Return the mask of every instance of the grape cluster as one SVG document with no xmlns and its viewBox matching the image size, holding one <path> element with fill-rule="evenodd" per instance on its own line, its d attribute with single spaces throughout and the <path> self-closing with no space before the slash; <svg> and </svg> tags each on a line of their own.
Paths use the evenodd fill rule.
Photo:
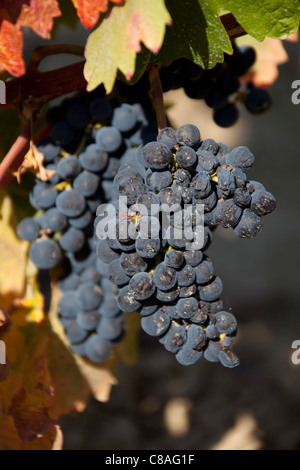
<svg viewBox="0 0 300 470">
<path fill-rule="evenodd" d="M 204 70 L 199 66 L 192 62 L 184 58 L 176 60 L 162 69 L 160 74 L 164 92 L 174 89 L 183 88 L 187 96 L 193 99 L 203 99 L 209 107 L 213 109 L 213 116 L 215 123 L 222 127 L 229 127 L 235 124 L 239 117 L 238 102 L 243 103 L 249 112 L 256 115 L 264 113 L 270 109 L 272 102 L 269 92 L 265 89 L 256 87 L 250 81 L 246 84 L 242 83 L 241 77 L 245 75 L 254 64 L 256 60 L 256 54 L 254 49 L 249 46 L 239 48 L 233 42 L 233 55 L 225 54 L 224 60 L 224 64 L 219 64 L 210 70 Z"/>
<path fill-rule="evenodd" d="M 231 313 L 223 310 L 223 304 L 220 299 L 222 292 L 222 281 L 215 274 L 211 260 L 203 253 L 211 243 L 213 230 L 219 225 L 232 229 L 240 238 L 254 238 L 262 229 L 262 217 L 276 209 L 276 200 L 260 183 L 248 180 L 245 172 L 254 164 L 254 156 L 247 147 L 239 147 L 232 150 L 224 144 L 208 139 L 201 141 L 200 131 L 194 125 L 183 125 L 176 131 L 169 127 L 162 130 L 155 140 L 139 147 L 135 154 L 127 155 L 114 178 L 113 188 L 117 198 L 114 203 L 115 217 L 104 224 L 105 213 L 99 214 L 95 221 L 97 253 L 103 272 L 119 289 L 118 302 L 120 310 L 126 313 L 136 311 L 140 312 L 142 329 L 150 335 L 158 338 L 168 351 L 173 352 L 180 363 L 186 365 L 193 364 L 203 356 L 210 362 L 219 362 L 230 369 L 240 363 L 231 346 L 237 330 L 237 321 Z M 202 226 L 203 232 L 195 250 L 191 243 Z M 170 209 L 168 217 L 169 225 L 166 230 L 162 216 L 166 208 Z M 126 198 L 125 208 L 118 204 L 121 196 Z M 179 238 L 176 229 L 189 228 L 193 230 L 181 230 Z M 116 227 L 115 231 L 105 230 L 110 227 Z M 204 210 L 199 216 L 199 206 Z"/>
<path fill-rule="evenodd" d="M 91 267 L 85 268 L 82 272 L 77 274 L 73 271 L 62 279 L 58 284 L 63 293 L 59 303 L 58 310 L 61 322 L 65 329 L 66 336 L 70 343 L 72 351 L 77 355 L 89 358 L 92 362 L 101 363 L 109 358 L 113 347 L 122 339 L 125 329 L 124 322 L 125 318 L 117 304 L 117 299 L 116 290 L 112 284 L 102 277 L 96 268 L 96 263 L 92 263 Z"/>
<path fill-rule="evenodd" d="M 83 100 L 66 100 L 58 107 L 50 110 L 48 118 L 52 126 L 52 136 L 39 143 L 39 150 L 44 156 L 44 164 L 47 175 L 47 182 L 37 178 L 29 197 L 32 207 L 37 211 L 35 217 L 29 217 L 21 221 L 16 230 L 21 239 L 30 242 L 29 257 L 40 270 L 52 269 L 58 266 L 65 272 L 59 284 L 63 294 L 59 304 L 59 315 L 72 349 L 76 354 L 84 356 L 95 362 L 102 362 L 108 358 L 114 345 L 122 338 L 124 331 L 124 315 L 117 306 L 116 288 L 104 278 L 96 253 L 96 247 L 93 239 L 95 214 L 99 205 L 110 200 L 112 196 L 113 180 L 124 158 L 135 152 L 134 147 L 147 140 L 148 122 L 139 104 L 130 105 L 124 104 L 116 106 L 104 96 L 96 96 L 87 103 Z"/>
</svg>

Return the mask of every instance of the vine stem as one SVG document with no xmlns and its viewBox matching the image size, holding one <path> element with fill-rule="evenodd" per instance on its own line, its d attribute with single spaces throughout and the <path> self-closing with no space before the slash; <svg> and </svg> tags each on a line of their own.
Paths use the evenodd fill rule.
<svg viewBox="0 0 300 470">
<path fill-rule="evenodd" d="M 167 127 L 167 122 L 164 107 L 163 92 L 159 72 L 159 66 L 155 65 L 148 66 L 148 70 L 150 85 L 150 97 L 153 103 L 156 114 L 157 121 L 158 125 L 158 131 L 160 132 L 163 128 Z"/>
<path fill-rule="evenodd" d="M 7 154 L 2 161 L 0 165 L 0 188 L 5 188 L 13 179 L 13 172 L 17 170 L 21 165 L 27 152 L 29 151 L 32 134 L 32 125 L 31 121 L 24 121 L 22 124 L 20 135 L 12 146 Z M 35 138 L 34 137 L 34 142 L 37 143 L 42 139 L 49 134 L 50 129 L 50 125 L 45 125 L 37 134 Z"/>
</svg>

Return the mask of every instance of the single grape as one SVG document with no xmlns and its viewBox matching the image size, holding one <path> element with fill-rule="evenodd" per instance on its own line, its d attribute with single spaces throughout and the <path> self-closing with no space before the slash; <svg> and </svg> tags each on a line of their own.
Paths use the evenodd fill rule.
<svg viewBox="0 0 300 470">
<path fill-rule="evenodd" d="M 97 335 L 91 335 L 87 340 L 85 344 L 85 352 L 87 357 L 92 361 L 97 363 L 101 363 L 105 361 L 110 357 L 112 350 L 112 344 L 108 341 L 104 340 Z"/>
<path fill-rule="evenodd" d="M 87 311 L 93 311 L 99 308 L 101 302 L 103 298 L 102 292 L 99 286 L 90 283 L 83 283 L 79 288 L 76 293 L 77 302 L 82 310 Z"/>
<path fill-rule="evenodd" d="M 50 239 L 45 239 L 41 238 L 34 241 L 31 246 L 29 252 L 29 256 L 32 262 L 40 269 L 44 269 L 46 270 L 51 269 L 57 266 L 61 259 L 61 252 L 56 242 Z"/>
<path fill-rule="evenodd" d="M 192 317 L 198 311 L 199 305 L 197 299 L 192 297 L 193 298 L 184 298 L 179 300 L 177 304 L 177 312 L 179 313 L 180 317 L 184 319 L 188 319 Z"/>
<path fill-rule="evenodd" d="M 148 316 L 142 318 L 141 323 L 142 328 L 145 332 L 151 336 L 160 336 L 164 334 L 169 328 L 171 320 L 168 314 L 161 309 L 159 309 L 154 313 Z"/>
<path fill-rule="evenodd" d="M 68 217 L 79 217 L 84 211 L 86 204 L 84 197 L 80 194 L 73 190 L 66 190 L 59 194 L 56 200 L 56 206 L 59 211 L 63 214 Z"/>
<path fill-rule="evenodd" d="M 20 239 L 31 242 L 38 238 L 40 230 L 40 227 L 38 223 L 32 218 L 25 218 L 18 224 L 17 229 L 17 233 Z"/>
<path fill-rule="evenodd" d="M 59 243 L 62 249 L 69 252 L 76 252 L 80 251 L 83 247 L 85 243 L 85 236 L 83 232 L 75 228 L 71 227 L 59 238 Z"/>
<path fill-rule="evenodd" d="M 90 197 L 94 195 L 99 187 L 100 179 L 98 176 L 93 173 L 85 171 L 86 172 L 83 172 L 74 180 L 73 184 L 74 190 L 75 190 L 80 194 L 85 197 Z"/>
<path fill-rule="evenodd" d="M 62 158 L 57 165 L 57 172 L 58 174 L 63 180 L 70 179 L 72 180 L 78 176 L 82 170 L 82 168 L 80 162 L 78 158 L 73 156 L 69 156 Z"/>
<path fill-rule="evenodd" d="M 147 273 L 137 273 L 130 279 L 129 286 L 129 290 L 136 300 L 144 300 L 150 297 L 154 294 L 155 290 L 155 285 L 153 279 L 151 275 Z"/>
<path fill-rule="evenodd" d="M 161 170 L 167 167 L 170 163 L 172 158 L 172 154 L 169 148 L 165 145 L 161 143 L 157 142 L 150 142 L 144 146 L 143 151 L 143 157 L 148 166 L 153 169 Z"/>
<path fill-rule="evenodd" d="M 165 263 L 160 263 L 155 269 L 153 276 L 153 280 L 158 289 L 165 291 L 169 290 L 174 287 L 177 281 L 177 275 L 176 271 L 172 268 L 168 267 Z"/>
</svg>

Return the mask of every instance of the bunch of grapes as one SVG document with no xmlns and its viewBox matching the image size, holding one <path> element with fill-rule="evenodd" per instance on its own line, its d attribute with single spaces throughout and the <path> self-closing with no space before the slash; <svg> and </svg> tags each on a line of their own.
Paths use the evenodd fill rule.
<svg viewBox="0 0 300 470">
<path fill-rule="evenodd" d="M 224 367 L 234 368 L 240 361 L 231 349 L 237 330 L 237 321 L 232 313 L 225 311 L 221 298 L 223 288 L 221 279 L 216 275 L 211 261 L 204 251 L 210 246 L 215 227 L 232 228 L 239 238 L 252 238 L 261 232 L 262 218 L 276 208 L 276 199 L 259 183 L 248 179 L 246 173 L 254 163 L 254 156 L 247 147 L 230 148 L 211 139 L 202 140 L 198 129 L 191 125 L 182 126 L 176 131 L 168 126 L 157 135 L 153 125 L 153 111 L 146 93 L 137 104 L 131 94 L 144 87 L 142 79 L 130 94 L 126 85 L 118 84 L 117 96 L 125 92 L 130 105 L 105 96 L 102 89 L 75 100 L 69 99 L 49 112 L 48 119 L 52 127 L 52 135 L 40 143 L 39 150 L 44 156 L 44 171 L 36 181 L 28 199 L 37 214 L 20 222 L 17 231 L 20 238 L 30 242 L 29 257 L 40 270 L 59 268 L 63 275 L 58 284 L 62 292 L 58 313 L 73 352 L 99 363 L 108 359 L 114 346 L 126 334 L 125 321 L 126 315 L 137 310 L 140 314 L 142 330 L 154 337 L 184 365 L 195 364 L 203 355 L 209 362 L 220 362 Z M 163 220 L 167 213 L 168 227 Z"/>
<path fill-rule="evenodd" d="M 204 99 L 207 105 L 213 109 L 213 119 L 220 127 L 229 127 L 233 125 L 238 121 L 239 115 L 238 103 L 243 103 L 249 112 L 256 115 L 264 113 L 270 109 L 272 102 L 269 92 L 265 89 L 256 87 L 250 81 L 245 84 L 241 81 L 241 77 L 245 76 L 255 63 L 256 59 L 256 52 L 252 47 L 248 46 L 239 48 L 233 42 L 233 55 L 225 54 L 225 59 L 223 64 L 219 64 L 210 70 L 204 70 L 199 66 L 192 62 L 186 59 L 178 59 L 165 67 L 162 68 L 160 73 L 163 89 L 166 92 L 172 89 L 176 89 L 183 88 L 187 96 L 193 99 Z"/>
<path fill-rule="evenodd" d="M 50 110 L 48 118 L 52 125 L 52 136 L 39 144 L 39 151 L 43 153 L 47 182 L 37 178 L 29 197 L 31 205 L 37 212 L 34 218 L 30 217 L 21 221 L 16 230 L 20 238 L 30 242 L 29 257 L 40 270 L 46 270 L 58 267 L 64 271 L 63 277 L 58 284 L 63 293 L 59 303 L 59 314 L 72 350 L 78 355 L 85 356 L 95 362 L 102 362 L 108 358 L 114 345 L 122 339 L 125 329 L 124 315 L 117 305 L 117 289 L 103 277 L 96 253 L 96 245 L 93 238 L 95 213 L 99 205 L 110 200 L 112 195 L 113 180 L 124 158 L 135 152 L 134 147 L 141 144 L 147 136 L 151 139 L 148 122 L 139 104 L 131 105 L 124 104 L 116 106 L 109 100 L 101 95 L 87 101 L 82 100 L 66 100 L 58 107 Z"/>
<path fill-rule="evenodd" d="M 229 312 L 223 311 L 222 294 L 222 281 L 215 274 L 211 260 L 204 253 L 212 239 L 212 230 L 219 225 L 232 229 L 240 238 L 252 238 L 260 233 L 262 226 L 262 217 L 272 212 L 276 206 L 276 199 L 260 183 L 248 180 L 246 173 L 254 163 L 254 156 L 247 147 L 239 147 L 232 150 L 224 144 L 208 139 L 202 141 L 199 130 L 194 125 L 183 125 L 176 131 L 169 127 L 162 130 L 155 140 L 139 147 L 135 154 L 127 156 L 114 179 L 114 188 L 117 198 L 113 205 L 115 209 L 115 219 L 101 212 L 96 219 L 97 254 L 102 264 L 103 271 L 119 289 L 118 300 L 119 309 L 126 313 L 138 311 L 142 317 L 141 324 L 143 330 L 150 335 L 157 337 L 167 350 L 175 354 L 178 361 L 185 365 L 195 364 L 203 355 L 208 361 L 219 362 L 230 369 L 240 363 L 231 346 L 237 330 L 237 319 Z M 126 206 L 118 205 L 120 197 L 125 198 Z M 164 222 L 164 213 L 168 213 L 168 226 Z M 196 248 L 192 245 L 196 233 Z"/>
</svg>

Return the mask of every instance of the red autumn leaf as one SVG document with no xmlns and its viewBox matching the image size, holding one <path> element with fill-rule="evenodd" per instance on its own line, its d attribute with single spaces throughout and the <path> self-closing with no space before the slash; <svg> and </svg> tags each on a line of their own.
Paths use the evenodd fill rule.
<svg viewBox="0 0 300 470">
<path fill-rule="evenodd" d="M 77 11 L 78 16 L 83 25 L 87 28 L 91 28 L 96 25 L 99 19 L 100 13 L 106 13 L 108 9 L 109 0 L 72 0 L 73 3 Z M 123 0 L 110 0 L 114 3 L 118 4 L 123 3 Z"/>
<path fill-rule="evenodd" d="M 22 56 L 23 44 L 23 39 L 21 29 L 23 26 L 29 27 L 39 35 L 46 39 L 50 38 L 50 34 L 53 27 L 53 19 L 61 15 L 61 12 L 57 0 L 17 0 L 12 2 L 11 0 L 2 0 L 0 7 L 0 69 L 3 68 L 16 77 L 25 74 L 25 64 Z"/>
<path fill-rule="evenodd" d="M 53 19 L 57 17 L 61 16 L 61 13 L 57 0 L 31 0 L 29 6 L 27 1 L 23 2 L 21 14 L 20 15 L 18 21 L 21 27 L 25 26 L 29 27 L 39 35 L 45 39 L 49 39 L 53 28 Z"/>
<path fill-rule="evenodd" d="M 11 74 L 17 77 L 23 75 L 25 72 L 25 64 L 22 55 L 23 43 L 22 34 L 19 28 L 15 26 L 8 21 L 7 20 L 3 20 L 0 27 L 0 65 Z"/>
</svg>

